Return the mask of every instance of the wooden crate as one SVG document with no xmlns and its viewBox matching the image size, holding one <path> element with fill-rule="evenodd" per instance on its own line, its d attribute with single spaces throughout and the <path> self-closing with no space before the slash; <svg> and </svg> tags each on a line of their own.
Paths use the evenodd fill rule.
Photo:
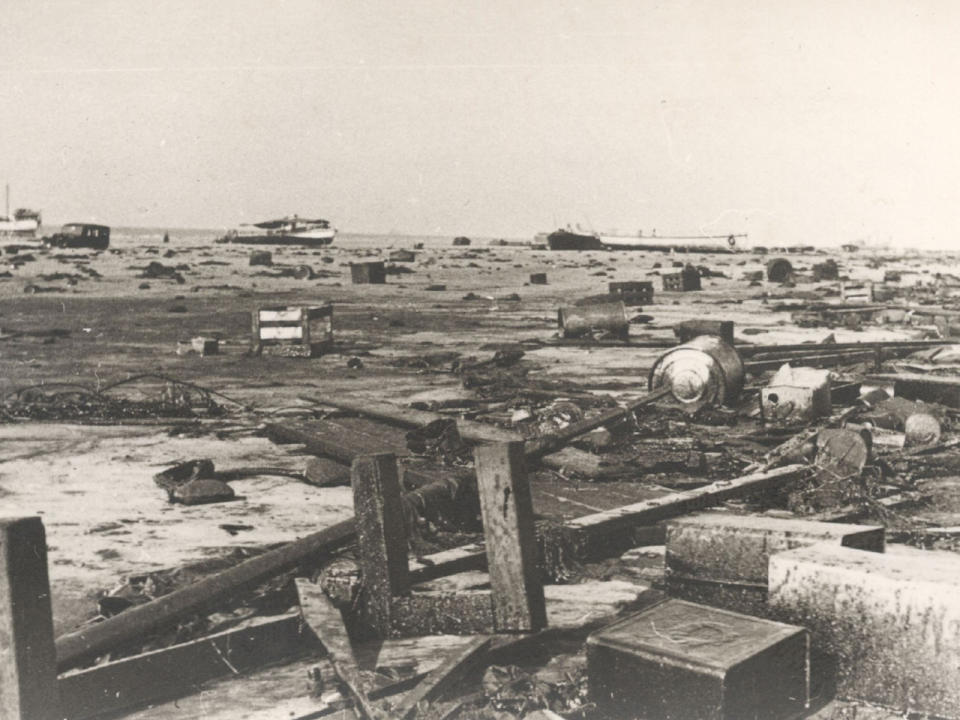
<svg viewBox="0 0 960 720">
<path fill-rule="evenodd" d="M 841 300 L 847 303 L 869 303 L 873 302 L 873 284 L 869 282 L 861 283 L 856 283 L 840 282 Z"/>
<path fill-rule="evenodd" d="M 372 261 L 374 262 L 354 263 L 350 264 L 352 284 L 382 284 L 386 283 L 386 272 L 384 262 L 380 261 Z"/>
<path fill-rule="evenodd" d="M 282 306 L 261 308 L 252 313 L 252 350 L 256 353 L 296 357 L 313 357 L 318 356 L 329 350 L 333 344 L 333 307 L 329 303 L 321 306 L 291 307 Z"/>
<path fill-rule="evenodd" d="M 646 281 L 625 281 L 621 282 L 610 282 L 608 286 L 609 293 L 616 296 L 628 306 L 632 306 L 653 303 L 654 297 L 654 287 L 652 282 Z"/>
<path fill-rule="evenodd" d="M 684 269 L 681 273 L 665 274 L 662 277 L 664 291 L 678 291 L 682 292 L 691 291 L 697 291 L 701 290 L 701 281 L 699 273 L 694 269 Z"/>
</svg>

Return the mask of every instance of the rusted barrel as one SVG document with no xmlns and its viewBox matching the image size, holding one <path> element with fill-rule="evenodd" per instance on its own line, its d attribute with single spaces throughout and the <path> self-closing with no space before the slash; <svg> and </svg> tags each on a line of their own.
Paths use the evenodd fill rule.
<svg viewBox="0 0 960 720">
<path fill-rule="evenodd" d="M 619 337 L 626 338 L 629 332 L 629 326 L 624 303 L 620 301 L 613 302 L 563 307 L 558 310 L 558 323 L 564 338 L 580 337 L 596 330 L 606 331 Z"/>
<path fill-rule="evenodd" d="M 715 336 L 699 336 L 664 353 L 652 367 L 649 377 L 649 387 L 651 391 L 664 387 L 669 387 L 674 398 L 683 403 L 703 402 L 713 404 L 733 404 L 742 390 L 744 378 L 744 367 L 740 356 L 732 346 Z"/>
</svg>

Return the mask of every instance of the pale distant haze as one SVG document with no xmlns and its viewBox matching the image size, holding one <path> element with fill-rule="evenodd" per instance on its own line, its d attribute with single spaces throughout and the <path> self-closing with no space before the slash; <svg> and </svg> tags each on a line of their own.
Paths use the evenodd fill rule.
<svg viewBox="0 0 960 720">
<path fill-rule="evenodd" d="M 597 230 L 650 233 L 748 232 L 752 243 L 838 244 L 864 239 L 918 247 L 960 247 L 960 4 L 947 0 L 657 2 L 540 0 L 205 2 L 4 0 L 0 40 L 0 182 L 10 182 L 13 205 L 41 208 L 47 223 L 74 220 L 138 226 L 220 228 L 292 213 L 329 218 L 343 232 L 526 237 L 570 223 Z"/>
</svg>

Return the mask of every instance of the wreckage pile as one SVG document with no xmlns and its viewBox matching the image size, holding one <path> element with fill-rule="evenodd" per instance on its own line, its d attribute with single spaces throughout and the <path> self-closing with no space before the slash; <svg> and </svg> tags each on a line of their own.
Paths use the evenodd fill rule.
<svg viewBox="0 0 960 720">
<path fill-rule="evenodd" d="M 935 717 L 960 718 L 960 609 L 952 598 L 960 569 L 956 528 L 918 520 L 912 509 L 953 501 L 954 485 L 940 483 L 960 471 L 960 379 L 955 374 L 960 350 L 944 338 L 858 343 L 749 344 L 730 322 L 698 319 L 674 323 L 675 341 L 649 341 L 658 352 L 641 395 L 622 401 L 535 373 L 522 346 L 504 344 L 479 357 L 447 352 L 389 359 L 391 366 L 451 376 L 470 398 L 400 406 L 360 396 L 304 391 L 296 412 L 255 417 L 259 434 L 313 455 L 296 479 L 317 486 L 350 485 L 355 516 L 279 546 L 250 548 L 208 562 L 131 576 L 98 598 L 89 622 L 54 639 L 48 598 L 45 531 L 37 518 L 0 523 L 0 543 L 10 548 L 2 572 L 31 582 L 10 584 L 0 620 L 14 640 L 15 676 L 33 678 L 10 696 L 24 716 L 86 718 L 115 715 L 197 692 L 213 679 L 245 674 L 267 685 L 292 669 L 300 689 L 285 697 L 284 717 L 550 719 L 635 718 L 852 717 L 867 705 Z M 257 308 L 249 352 L 301 363 L 336 352 L 331 304 Z M 556 347 L 632 345 L 627 306 L 653 302 L 653 284 L 639 282 L 558 310 Z M 218 468 L 202 457 L 156 473 L 157 495 L 186 506 L 237 500 L 232 482 L 254 474 L 289 474 L 284 468 Z M 7 395 L 6 418 L 89 419 L 133 410 L 73 410 L 71 396 L 50 388 Z M 881 320 L 891 308 L 859 305 L 849 314 L 843 303 L 804 304 L 802 321 L 824 326 Z M 664 284 L 671 292 L 698 292 L 703 271 L 686 264 Z M 771 281 L 800 283 L 799 270 L 770 261 Z M 837 280 L 837 263 L 812 266 L 815 282 Z M 30 598 L 34 616 L 25 621 L 10 610 L 19 598 Z M 215 398 L 194 385 L 191 408 Z M 352 265 L 364 285 L 381 276 Z M 84 389 L 79 407 L 91 406 L 98 394 Z"/>
</svg>

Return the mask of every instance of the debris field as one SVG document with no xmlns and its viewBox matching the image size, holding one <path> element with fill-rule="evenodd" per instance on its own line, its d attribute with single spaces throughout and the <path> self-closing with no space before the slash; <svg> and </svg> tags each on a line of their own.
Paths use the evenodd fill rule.
<svg viewBox="0 0 960 720">
<path fill-rule="evenodd" d="M 350 238 L 324 248 L 215 246 L 198 234 L 170 238 L 116 234 L 109 252 L 6 246 L 0 280 L 0 546 L 4 546 L 0 614 L 11 670 L 0 684 L 0 710 L 38 718 L 463 718 L 469 720 L 645 718 L 960 718 L 960 288 L 954 255 L 775 248 L 725 254 L 545 250 L 537 245 L 461 238 Z"/>
</svg>

